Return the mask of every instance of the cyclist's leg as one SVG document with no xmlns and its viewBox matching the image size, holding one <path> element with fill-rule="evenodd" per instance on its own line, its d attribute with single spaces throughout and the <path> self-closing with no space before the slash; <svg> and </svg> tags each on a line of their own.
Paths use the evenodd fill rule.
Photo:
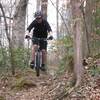
<svg viewBox="0 0 100 100">
<path fill-rule="evenodd" d="M 32 55 L 30 65 L 31 68 L 34 68 L 34 64 L 35 54 L 35 50 L 37 47 L 37 41 L 35 40 L 31 42 L 33 43 L 32 47 Z"/>
<path fill-rule="evenodd" d="M 35 50 L 37 47 L 37 45 L 35 44 L 33 45 L 32 46 L 32 61 L 34 61 L 35 57 Z"/>
<path fill-rule="evenodd" d="M 43 61 L 42 59 L 42 65 L 45 66 L 47 61 L 47 51 L 44 49 L 42 49 L 42 57 Z"/>
<path fill-rule="evenodd" d="M 32 46 L 32 55 L 30 65 L 31 68 L 34 68 L 34 64 L 35 54 L 35 48 L 38 46 L 35 44 L 33 45 Z"/>
</svg>

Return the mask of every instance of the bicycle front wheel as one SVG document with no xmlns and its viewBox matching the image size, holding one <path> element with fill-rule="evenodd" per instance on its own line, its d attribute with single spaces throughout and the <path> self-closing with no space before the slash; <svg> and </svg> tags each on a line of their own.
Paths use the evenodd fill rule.
<svg viewBox="0 0 100 100">
<path fill-rule="evenodd" d="M 36 76 L 40 76 L 40 53 L 38 51 L 35 57 L 35 61 L 36 67 L 35 68 L 36 72 Z"/>
</svg>

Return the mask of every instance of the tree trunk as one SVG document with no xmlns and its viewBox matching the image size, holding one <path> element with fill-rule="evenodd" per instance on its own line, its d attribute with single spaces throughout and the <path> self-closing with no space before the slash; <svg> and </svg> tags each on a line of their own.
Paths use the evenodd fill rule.
<svg viewBox="0 0 100 100">
<path fill-rule="evenodd" d="M 25 28 L 25 24 L 26 10 L 27 5 L 28 1 L 29 0 L 20 0 L 17 6 L 16 5 L 16 9 L 13 19 L 13 23 L 12 30 L 13 28 L 12 33 L 12 37 L 14 49 L 16 46 L 18 48 L 19 47 L 23 47 L 24 45 L 24 40 Z"/>
<path fill-rule="evenodd" d="M 83 45 L 83 49 L 85 49 L 83 52 L 83 56 L 86 57 L 88 57 L 90 54 L 91 53 L 90 48 L 90 44 L 91 34 L 93 31 L 92 24 L 93 26 L 92 13 L 92 1 L 91 0 L 87 0 L 86 3 L 85 12 L 83 9 L 83 15 L 85 27 L 84 27 L 86 31 L 85 31 L 84 36 L 83 40 L 84 38 Z"/>
<path fill-rule="evenodd" d="M 59 7 L 59 0 L 56 0 L 56 14 L 57 26 L 57 30 L 56 28 L 57 32 L 56 30 L 57 34 L 57 35 L 58 40 L 60 36 L 59 33 L 59 11 L 58 13 Z"/>
<path fill-rule="evenodd" d="M 40 0 L 42 1 L 41 4 L 41 10 L 43 13 L 44 20 L 45 19 L 47 19 L 47 12 L 48 0 Z"/>
<path fill-rule="evenodd" d="M 12 73 L 14 76 L 15 72 L 15 67 L 12 65 L 14 65 L 13 62 L 13 55 L 12 46 L 12 42 L 10 38 L 10 36 L 8 32 L 8 28 L 6 19 L 4 11 L 1 3 L 0 2 L 0 7 L 4 18 L 5 28 L 6 35 L 8 40 L 9 46 L 9 51 L 10 55 L 11 67 Z"/>
<path fill-rule="evenodd" d="M 71 2 L 72 6 L 72 10 L 74 22 L 74 30 L 73 28 L 74 32 L 73 35 L 74 33 L 74 71 L 76 82 L 75 87 L 76 85 L 76 87 L 80 85 L 82 81 L 83 71 L 84 73 L 82 63 L 82 25 L 83 27 L 82 23 L 83 25 L 82 20 L 82 15 L 80 7 L 81 3 L 80 5 L 80 0 L 72 0 Z"/>
<path fill-rule="evenodd" d="M 37 0 L 36 11 L 39 11 L 40 10 L 41 0 Z"/>
<path fill-rule="evenodd" d="M 86 23 L 87 27 L 86 25 L 88 31 L 88 35 L 92 35 L 91 34 L 93 31 L 93 26 L 92 28 L 93 23 L 92 16 L 93 5 L 92 1 L 93 3 L 93 0 L 87 0 L 86 3 L 86 12 L 85 10 Z M 89 38 L 89 37 L 88 36 L 88 38 Z"/>
</svg>

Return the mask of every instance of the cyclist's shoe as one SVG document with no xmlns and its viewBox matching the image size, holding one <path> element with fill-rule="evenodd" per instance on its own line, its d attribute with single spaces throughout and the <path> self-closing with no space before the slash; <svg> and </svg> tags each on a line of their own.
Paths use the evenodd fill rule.
<svg viewBox="0 0 100 100">
<path fill-rule="evenodd" d="M 43 71 L 46 71 L 45 64 L 42 64 L 43 65 L 39 68 Z"/>
<path fill-rule="evenodd" d="M 30 68 L 34 69 L 34 62 L 33 60 L 30 64 Z"/>
</svg>

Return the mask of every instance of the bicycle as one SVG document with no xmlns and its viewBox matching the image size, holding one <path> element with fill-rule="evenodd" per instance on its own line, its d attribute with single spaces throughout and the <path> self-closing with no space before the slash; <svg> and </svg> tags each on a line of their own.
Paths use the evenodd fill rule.
<svg viewBox="0 0 100 100">
<path fill-rule="evenodd" d="M 42 66 L 42 51 L 40 49 L 40 45 L 39 47 L 40 43 L 39 45 L 40 42 L 38 42 L 42 40 L 43 41 L 53 40 L 52 39 L 54 38 L 51 36 L 47 38 L 35 38 L 37 37 L 31 38 L 31 37 L 27 35 L 25 38 L 27 39 L 36 40 L 38 41 L 37 49 L 36 47 L 35 49 L 35 53 L 34 66 L 36 72 L 36 76 L 40 76 L 40 70 Z"/>
</svg>

